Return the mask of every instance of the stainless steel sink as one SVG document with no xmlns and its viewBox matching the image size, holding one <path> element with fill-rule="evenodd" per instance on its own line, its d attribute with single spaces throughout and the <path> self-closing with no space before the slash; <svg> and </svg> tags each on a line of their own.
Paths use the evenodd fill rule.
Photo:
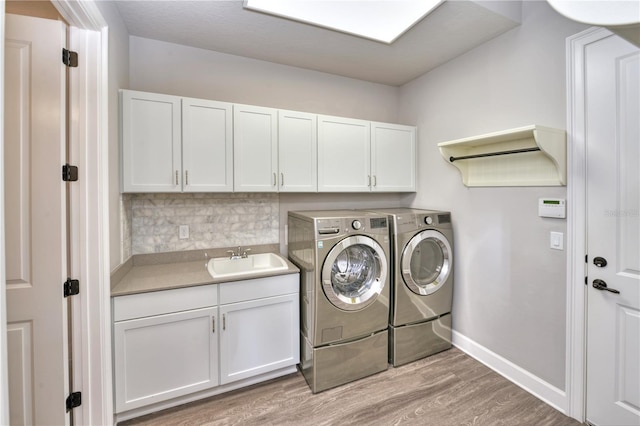
<svg viewBox="0 0 640 426">
<path fill-rule="evenodd" d="M 207 268 L 209 273 L 214 279 L 244 276 L 249 277 L 275 271 L 284 270 L 288 268 L 286 261 L 280 255 L 273 253 L 252 254 L 244 258 L 238 258 L 230 259 L 229 257 L 217 258 L 212 258 L 208 261 Z"/>
</svg>

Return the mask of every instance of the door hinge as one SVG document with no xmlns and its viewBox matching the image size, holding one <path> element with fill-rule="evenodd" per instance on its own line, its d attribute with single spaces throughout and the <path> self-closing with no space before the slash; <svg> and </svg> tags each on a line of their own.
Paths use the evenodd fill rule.
<svg viewBox="0 0 640 426">
<path fill-rule="evenodd" d="M 588 278 L 589 277 L 585 276 L 585 285 L 588 285 Z"/>
<path fill-rule="evenodd" d="M 74 182 L 78 180 L 78 167 L 67 164 L 65 164 L 62 168 L 62 177 L 63 181 L 65 181 Z"/>
<path fill-rule="evenodd" d="M 62 51 L 62 63 L 68 67 L 78 67 L 78 56 L 77 52 L 71 51 L 67 49 L 63 48 Z"/>
<path fill-rule="evenodd" d="M 585 257 L 585 263 L 588 263 L 588 254 L 586 254 Z"/>
<path fill-rule="evenodd" d="M 81 392 L 73 392 L 67 397 L 66 402 L 66 411 L 68 412 L 74 408 L 75 408 L 81 405 Z"/>
<path fill-rule="evenodd" d="M 64 297 L 72 296 L 75 295 L 79 294 L 79 280 L 75 280 L 68 278 L 63 284 L 63 291 Z"/>
</svg>

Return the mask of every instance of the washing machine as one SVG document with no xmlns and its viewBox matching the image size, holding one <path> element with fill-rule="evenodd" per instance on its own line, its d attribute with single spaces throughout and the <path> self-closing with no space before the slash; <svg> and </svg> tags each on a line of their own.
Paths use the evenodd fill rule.
<svg viewBox="0 0 640 426">
<path fill-rule="evenodd" d="M 374 212 L 388 214 L 390 225 L 391 249 L 391 305 L 389 321 L 389 361 L 394 367 L 414 361 L 447 349 L 451 347 L 451 317 L 453 290 L 453 232 L 450 212 L 401 208 L 377 209 Z"/>
<path fill-rule="evenodd" d="M 388 368 L 388 321 L 390 309 L 389 260 L 390 250 L 389 220 L 387 215 L 353 210 L 334 210 L 330 211 L 308 211 L 288 212 L 288 258 L 301 269 L 300 311 L 301 317 L 301 357 L 300 368 L 313 393 L 321 391 L 383 371 Z"/>
</svg>

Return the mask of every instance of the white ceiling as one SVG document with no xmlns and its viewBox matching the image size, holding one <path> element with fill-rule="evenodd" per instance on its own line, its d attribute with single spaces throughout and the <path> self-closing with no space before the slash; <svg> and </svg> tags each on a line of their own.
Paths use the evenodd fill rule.
<svg viewBox="0 0 640 426">
<path fill-rule="evenodd" d="M 399 86 L 500 34 L 520 24 L 520 0 L 493 1 L 448 0 L 390 45 L 245 9 L 241 0 L 171 1 L 120 0 L 115 3 L 131 35 L 200 48 L 390 85 Z"/>
</svg>

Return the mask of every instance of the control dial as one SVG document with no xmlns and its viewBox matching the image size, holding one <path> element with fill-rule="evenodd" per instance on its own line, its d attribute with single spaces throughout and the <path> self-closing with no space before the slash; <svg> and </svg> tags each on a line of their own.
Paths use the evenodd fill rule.
<svg viewBox="0 0 640 426">
<path fill-rule="evenodd" d="M 431 225 L 433 222 L 433 220 L 431 216 L 427 216 L 424 218 L 424 222 L 428 225 Z"/>
<path fill-rule="evenodd" d="M 354 230 L 360 230 L 362 228 L 362 224 L 359 220 L 355 220 L 352 222 L 352 226 Z"/>
</svg>

